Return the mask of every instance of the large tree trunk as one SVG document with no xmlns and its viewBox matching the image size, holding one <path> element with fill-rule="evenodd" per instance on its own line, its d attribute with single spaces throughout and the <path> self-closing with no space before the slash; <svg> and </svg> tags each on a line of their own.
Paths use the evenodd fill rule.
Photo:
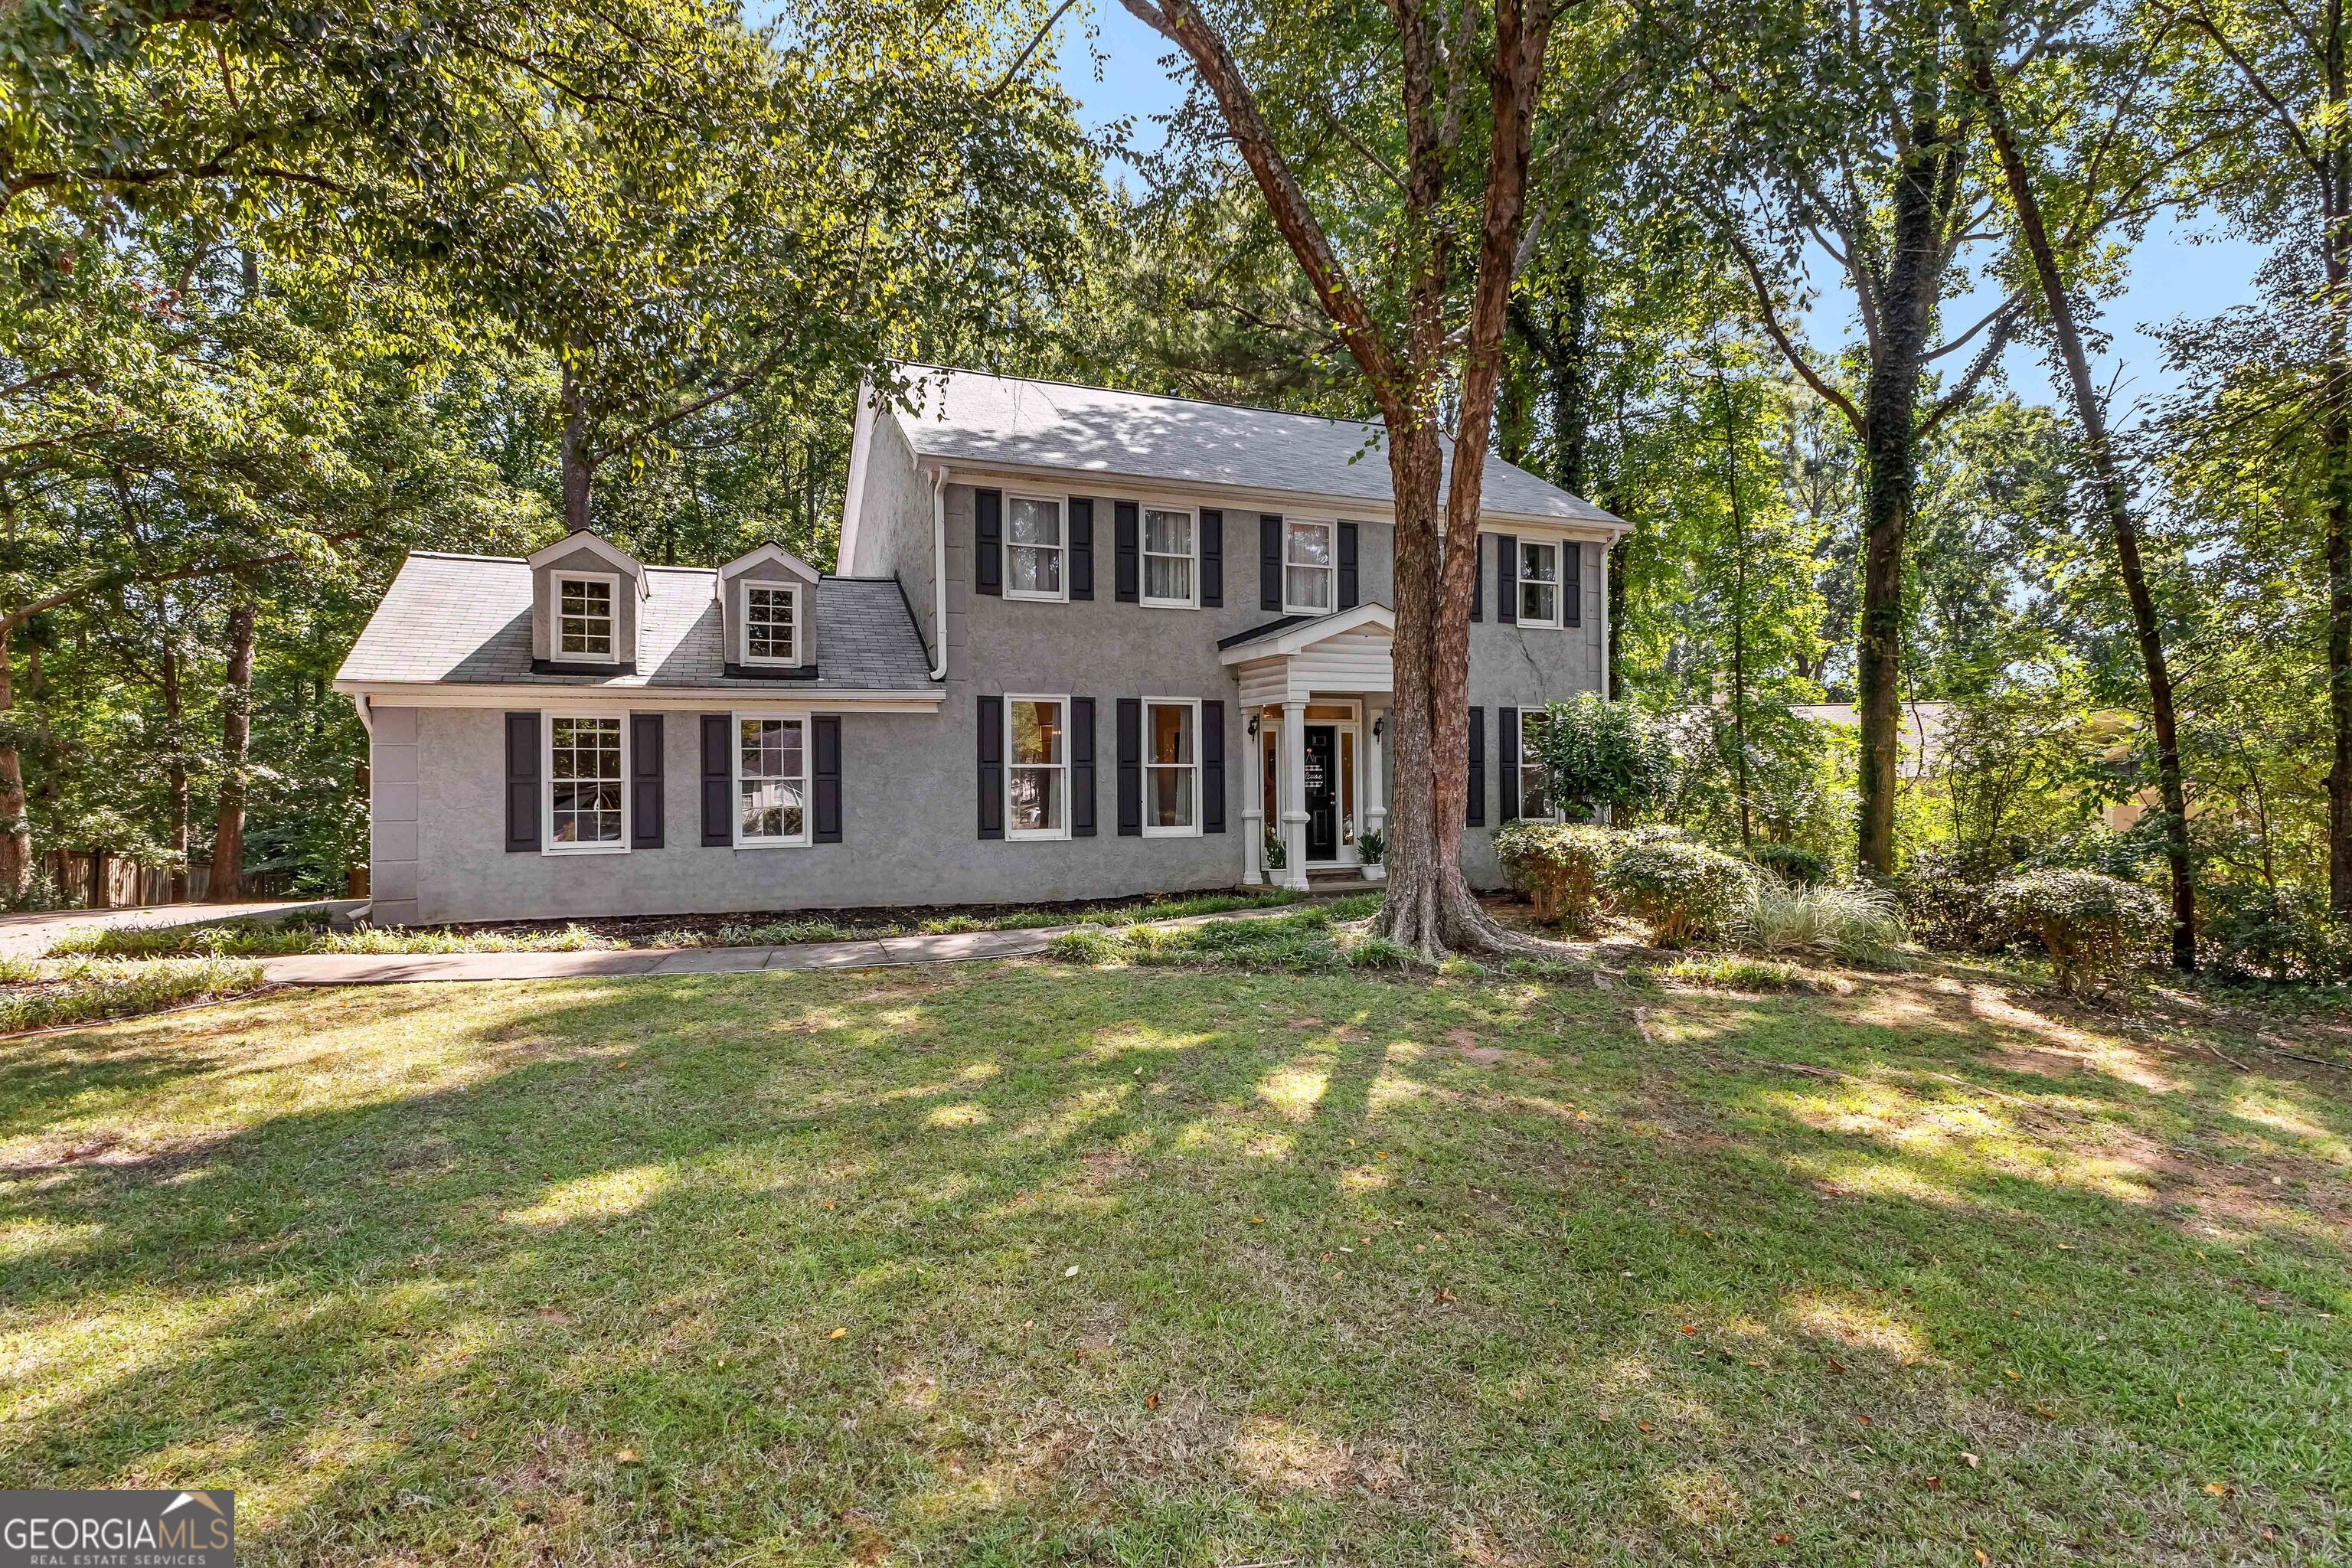
<svg viewBox="0 0 2352 1568">
<path fill-rule="evenodd" d="M 161 652 L 161 679 L 167 750 L 166 770 L 171 846 L 174 854 L 166 902 L 184 902 L 189 898 L 190 877 L 187 860 L 191 834 L 191 794 L 182 728 L 184 710 L 180 662 L 167 619 L 165 623 L 165 644 Z"/>
<path fill-rule="evenodd" d="M 562 362 L 561 401 L 564 419 L 561 448 L 561 482 L 567 530 L 576 532 L 591 529 L 591 504 L 594 466 L 583 391 L 580 384 L 574 359 L 568 353 Z"/>
<path fill-rule="evenodd" d="M 246 819 L 246 776 L 249 746 L 252 667 L 257 604 L 240 584 L 232 602 L 228 620 L 229 652 L 223 697 L 223 771 L 219 789 L 208 902 L 227 902 L 243 899 L 245 890 L 242 868 Z"/>
<path fill-rule="evenodd" d="M 11 900 L 22 898 L 28 889 L 33 863 L 33 852 L 19 748 L 11 741 L 0 744 L 0 897 Z M 0 621 L 0 721 L 10 718 L 14 700 L 11 642 L 14 626 Z"/>
<path fill-rule="evenodd" d="M 2330 907 L 2338 917 L 2352 917 L 2352 134 L 2341 122 L 2347 107 L 2345 26 L 2339 6 L 2329 6 L 2326 16 L 2325 89 L 2331 114 L 2324 159 L 2327 177 L 2321 181 L 2322 248 L 2328 326 L 2326 409 L 2321 430 L 2326 497 L 2325 549 L 2329 588 L 2327 655 L 2334 756 L 2329 777 L 2328 856 Z"/>
<path fill-rule="evenodd" d="M 1902 567 L 1909 523 L 1914 516 L 1917 444 L 1916 405 L 1926 348 L 1941 289 L 1937 183 L 1943 165 L 1943 128 L 1930 87 L 1916 92 L 1906 162 L 1895 191 L 1893 252 L 1881 303 L 1878 352 L 1865 389 L 1863 441 L 1866 468 L 1864 548 L 1864 590 L 1857 646 L 1860 721 L 1858 858 L 1865 873 L 1888 878 L 1894 871 L 1894 806 L 1899 773 L 1898 714 L 1903 623 Z"/>
<path fill-rule="evenodd" d="M 2183 973 L 2196 968 L 2196 918 L 2193 875 L 2174 698 L 2161 626 L 2147 581 L 2127 488 L 2115 459 L 2103 403 L 2095 390 L 2071 297 L 2045 226 L 2037 191 L 2009 121 L 1989 46 L 1962 8 L 1983 110 L 2058 345 L 2097 489 L 2109 524 L 2144 665 L 2155 734 L 2168 864 L 2172 888 L 2172 962 Z M 2330 531 L 2331 581 L 2335 589 L 2330 653 L 2341 643 L 2349 605 L 2338 561 L 2342 534 Z M 2345 767 L 2346 689 L 2337 666 L 2331 667 L 2339 676 L 2332 695 L 2337 710 L 2337 772 Z M 2332 817 L 2341 815 L 2344 791 L 2331 784 Z"/>
</svg>

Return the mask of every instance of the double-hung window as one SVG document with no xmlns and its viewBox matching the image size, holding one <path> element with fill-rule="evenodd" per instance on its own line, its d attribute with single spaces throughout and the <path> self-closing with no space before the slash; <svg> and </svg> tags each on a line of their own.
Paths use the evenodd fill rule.
<svg viewBox="0 0 2352 1568">
<path fill-rule="evenodd" d="M 551 716 L 547 722 L 547 847 L 550 853 L 613 852 L 625 851 L 626 729 L 624 718 Z"/>
<path fill-rule="evenodd" d="M 1065 539 L 1061 502 L 1049 499 L 1013 496 L 1006 499 L 1006 573 L 1003 587 L 1006 597 L 1059 600 L 1066 596 L 1065 572 Z"/>
<path fill-rule="evenodd" d="M 1186 510 L 1147 506 L 1142 509 L 1142 551 L 1143 562 L 1142 603 L 1148 605 L 1191 608 L 1195 601 L 1196 530 L 1194 513 Z"/>
<path fill-rule="evenodd" d="M 1550 775 L 1537 749 L 1545 717 L 1541 709 L 1523 709 L 1519 713 L 1520 817 L 1529 820 L 1553 820 L 1558 814 L 1550 795 Z"/>
<path fill-rule="evenodd" d="M 1148 836 L 1184 836 L 1197 834 L 1199 704 L 1195 700 L 1146 699 L 1142 706 L 1146 743 L 1143 833 Z"/>
<path fill-rule="evenodd" d="M 1284 589 L 1286 613 L 1323 614 L 1334 609 L 1336 602 L 1336 527 L 1335 523 L 1291 521 L 1286 524 Z"/>
<path fill-rule="evenodd" d="M 1518 544 L 1517 620 L 1520 626 L 1559 626 L 1559 543 L 1521 540 Z"/>
<path fill-rule="evenodd" d="M 1006 748 L 1007 836 L 1012 838 L 1056 838 L 1067 837 L 1068 753 L 1066 726 L 1067 699 L 1060 697 L 1007 697 L 1005 700 Z"/>
<path fill-rule="evenodd" d="M 611 661 L 614 657 L 618 578 L 614 575 L 557 574 L 553 583 L 557 613 L 553 656 L 558 659 L 594 662 Z"/>
<path fill-rule="evenodd" d="M 800 623 L 798 585 L 786 584 L 753 583 L 744 584 L 741 661 L 747 664 L 796 665 L 800 663 L 798 636 Z"/>
<path fill-rule="evenodd" d="M 736 845 L 747 847 L 808 844 L 807 721 L 801 718 L 738 718 Z"/>
</svg>

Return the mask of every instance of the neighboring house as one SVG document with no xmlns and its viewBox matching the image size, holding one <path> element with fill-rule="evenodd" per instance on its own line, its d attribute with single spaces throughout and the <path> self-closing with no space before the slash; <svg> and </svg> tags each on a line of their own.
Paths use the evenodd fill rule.
<svg viewBox="0 0 2352 1568">
<path fill-rule="evenodd" d="M 1382 825 L 1391 785 L 1382 742 L 1391 699 L 1392 510 L 1378 426 L 959 372 L 919 372 L 929 383 L 919 413 L 860 404 L 835 574 L 769 545 L 715 570 L 649 566 L 589 532 L 570 536 L 525 561 L 419 553 L 408 559 L 338 676 L 372 734 L 373 918 L 391 922 L 1090 899 L 1265 881 L 1304 888 L 1310 873 L 1360 867 L 1362 835 Z M 1476 884 L 1497 879 L 1487 828 L 1522 812 L 1538 777 L 1522 770 L 1521 714 L 1603 681 L 1606 548 L 1627 525 L 1521 469 L 1489 461 L 1469 677 L 1471 801 L 1464 864 Z"/>
</svg>

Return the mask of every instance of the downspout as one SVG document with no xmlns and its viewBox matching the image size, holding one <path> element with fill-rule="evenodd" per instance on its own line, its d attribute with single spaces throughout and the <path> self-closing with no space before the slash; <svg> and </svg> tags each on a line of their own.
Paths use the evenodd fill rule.
<svg viewBox="0 0 2352 1568">
<path fill-rule="evenodd" d="M 945 681 L 948 667 L 948 606 L 945 492 L 948 482 L 948 469 L 942 465 L 932 470 L 935 602 L 935 629 L 938 639 L 936 661 L 930 672 L 933 681 Z"/>
<path fill-rule="evenodd" d="M 1610 574 L 1612 569 L 1613 549 L 1619 538 L 1613 535 L 1603 542 L 1600 560 L 1601 568 L 1600 629 L 1600 691 L 1604 700 L 1613 700 L 1610 651 L 1610 606 L 1612 596 L 1610 589 Z"/>
<path fill-rule="evenodd" d="M 372 746 L 373 735 L 372 709 L 369 696 L 363 692 L 354 692 L 352 696 L 355 710 Z"/>
</svg>

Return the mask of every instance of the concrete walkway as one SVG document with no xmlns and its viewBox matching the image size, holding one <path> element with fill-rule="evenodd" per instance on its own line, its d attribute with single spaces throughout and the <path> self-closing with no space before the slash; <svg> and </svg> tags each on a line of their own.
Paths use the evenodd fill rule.
<svg viewBox="0 0 2352 1568">
<path fill-rule="evenodd" d="M 663 975 L 871 968 L 1024 956 L 1042 952 L 1070 926 L 1014 931 L 915 935 L 796 945 L 531 952 L 489 952 L 400 955 L 338 954 L 291 955 L 264 960 L 264 977 L 270 983 L 316 986 L 556 979 L 614 975 Z M 1218 918 L 1243 918 L 1278 910 L 1240 911 Z"/>
<path fill-rule="evenodd" d="M 352 910 L 365 906 L 365 900 L 265 900 L 230 904 L 184 903 L 106 910 L 70 910 L 0 915 L 0 956 L 37 957 L 68 931 L 81 929 L 150 929 L 200 924 L 231 920 L 276 919 L 299 912 Z"/>
</svg>

